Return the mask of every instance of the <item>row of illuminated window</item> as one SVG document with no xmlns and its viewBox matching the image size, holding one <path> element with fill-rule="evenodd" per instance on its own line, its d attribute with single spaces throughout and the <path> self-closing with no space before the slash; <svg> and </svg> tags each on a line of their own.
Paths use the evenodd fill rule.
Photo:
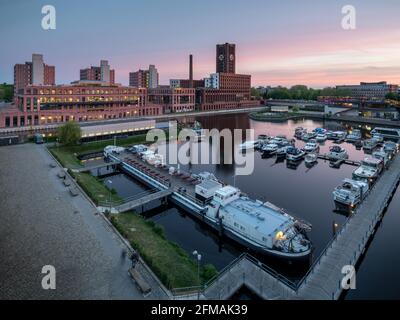
<svg viewBox="0 0 400 320">
<path fill-rule="evenodd" d="M 82 134 L 82 137 L 91 137 L 98 136 L 115 134 L 126 133 L 130 132 L 137 131 L 147 130 L 154 129 L 154 126 L 148 126 L 150 127 L 134 128 L 127 129 L 112 131 L 98 132 L 96 133 Z"/>
<path fill-rule="evenodd" d="M 114 101 L 113 97 L 99 97 L 95 96 L 93 97 L 75 98 L 71 97 L 67 98 L 53 97 L 49 98 L 45 97 L 40 97 L 39 100 L 40 103 L 50 103 L 55 102 L 53 103 L 68 102 L 87 102 L 106 101 L 104 102 L 110 101 Z M 122 97 L 118 97 L 115 101 L 119 101 L 123 100 L 130 101 L 137 101 L 141 98 L 137 96 L 124 96 Z"/>
<path fill-rule="evenodd" d="M 58 94 L 62 95 L 83 94 L 136 94 L 139 92 L 135 89 L 112 89 L 108 90 L 102 89 L 73 89 L 75 90 L 70 89 L 66 90 L 67 89 L 38 89 L 40 90 L 34 89 L 27 89 L 27 93 L 29 94 L 33 93 L 34 94 L 46 95 L 53 94 L 51 95 Z"/>
</svg>

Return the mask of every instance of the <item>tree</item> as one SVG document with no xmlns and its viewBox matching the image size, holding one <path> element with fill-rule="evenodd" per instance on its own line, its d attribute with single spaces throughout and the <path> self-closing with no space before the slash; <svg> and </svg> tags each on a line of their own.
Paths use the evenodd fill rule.
<svg viewBox="0 0 400 320">
<path fill-rule="evenodd" d="M 389 100 L 399 100 L 399 95 L 393 92 L 388 92 L 390 93 L 386 94 L 385 98 Z"/>
<path fill-rule="evenodd" d="M 79 141 L 81 137 L 81 131 L 80 127 L 77 122 L 71 121 L 63 125 L 58 128 L 58 137 L 60 141 L 63 145 L 70 146 L 78 144 Z"/>
<path fill-rule="evenodd" d="M 268 96 L 267 94 L 268 99 L 292 99 L 291 95 L 288 89 L 284 87 L 278 87 L 273 89 L 272 88 L 269 92 L 268 90 Z"/>
<path fill-rule="evenodd" d="M 11 102 L 13 98 L 13 96 L 14 86 L 9 84 L 3 83 L 4 84 L 0 84 L 0 101 Z"/>
<path fill-rule="evenodd" d="M 257 99 L 260 99 L 261 97 L 260 91 L 253 87 L 251 89 L 251 96 Z"/>
</svg>

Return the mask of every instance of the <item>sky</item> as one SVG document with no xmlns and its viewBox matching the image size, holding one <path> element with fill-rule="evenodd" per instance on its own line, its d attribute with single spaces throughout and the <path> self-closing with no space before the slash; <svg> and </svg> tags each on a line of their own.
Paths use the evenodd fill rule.
<svg viewBox="0 0 400 320">
<path fill-rule="evenodd" d="M 236 44 L 236 73 L 252 74 L 252 86 L 287 86 L 303 84 L 313 87 L 321 87 L 357 83 L 361 81 L 386 81 L 400 85 L 400 0 L 394 0 L 281 0 L 112 0 L 0 0 L 0 83 L 13 81 L 13 65 L 31 60 L 31 53 L 42 53 L 47 64 L 56 66 L 56 81 L 59 85 L 79 79 L 79 69 L 98 64 L 101 59 L 109 60 L 111 67 L 116 70 L 116 81 L 127 85 L 129 72 L 147 68 L 149 64 L 155 64 L 159 72 L 161 84 L 168 84 L 170 78 L 188 78 L 188 54 L 194 54 L 194 75 L 198 80 L 215 72 L 215 44 L 228 42 Z M 56 30 L 44 30 L 41 26 L 42 15 L 41 10 L 44 5 L 53 5 L 56 10 Z M 344 30 L 342 26 L 342 6 L 352 4 L 356 10 L 356 29 Z"/>
</svg>

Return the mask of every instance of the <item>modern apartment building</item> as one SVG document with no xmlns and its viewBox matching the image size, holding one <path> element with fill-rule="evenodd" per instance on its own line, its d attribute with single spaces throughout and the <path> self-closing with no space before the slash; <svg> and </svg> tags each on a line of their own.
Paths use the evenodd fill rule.
<svg viewBox="0 0 400 320">
<path fill-rule="evenodd" d="M 380 82 L 374 82 L 372 83 L 362 82 L 358 85 L 343 85 L 337 86 L 337 89 L 345 89 L 349 91 L 351 97 L 357 99 L 380 100 L 384 100 L 387 94 L 391 92 L 397 93 L 399 89 L 399 86 L 390 84 L 384 81 Z"/>
<path fill-rule="evenodd" d="M 157 70 L 155 66 L 150 64 L 149 69 L 145 70 L 139 69 L 138 71 L 129 73 L 129 86 L 136 87 L 153 89 L 158 87 L 159 83 L 159 75 Z"/>
<path fill-rule="evenodd" d="M 83 81 L 92 81 L 90 82 L 97 81 L 112 84 L 116 83 L 115 82 L 115 70 L 110 68 L 110 67 L 107 60 L 101 60 L 100 62 L 100 66 L 92 66 L 88 68 L 82 69 L 80 71 L 80 80 Z"/>
<path fill-rule="evenodd" d="M 14 96 L 16 96 L 20 89 L 32 84 L 39 85 L 55 85 L 55 67 L 44 64 L 43 55 L 39 54 L 32 54 L 32 62 L 25 62 L 25 64 L 16 64 L 14 67 Z"/>
</svg>

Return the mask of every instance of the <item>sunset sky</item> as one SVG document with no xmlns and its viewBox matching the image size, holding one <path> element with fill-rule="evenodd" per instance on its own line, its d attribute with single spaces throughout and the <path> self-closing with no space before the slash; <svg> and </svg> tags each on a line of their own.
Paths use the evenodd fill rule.
<svg viewBox="0 0 400 320">
<path fill-rule="evenodd" d="M 202 78 L 215 71 L 215 44 L 227 42 L 237 43 L 237 73 L 252 74 L 252 85 L 284 85 L 304 84 L 314 87 L 383 80 L 400 85 L 400 1 L 396 0 L 331 0 L 327 1 L 303 0 L 270 1 L 266 0 L 141 0 L 96 0 L 44 0 L 0 0 L 0 82 L 13 82 L 13 64 L 31 60 L 31 53 L 42 53 L 47 64 L 56 65 L 56 80 L 59 85 L 79 79 L 79 69 L 92 65 L 98 65 L 100 59 L 108 59 L 112 68 L 116 69 L 116 82 L 128 84 L 128 73 L 155 63 L 159 71 L 161 84 L 167 84 L 170 78 L 187 78 L 189 52 L 194 55 L 195 78 Z M 47 4 L 53 4 L 57 11 L 57 30 L 44 31 L 41 27 L 41 7 Z M 356 30 L 345 30 L 341 28 L 342 8 L 346 3 L 356 7 L 357 19 Z"/>
</svg>

